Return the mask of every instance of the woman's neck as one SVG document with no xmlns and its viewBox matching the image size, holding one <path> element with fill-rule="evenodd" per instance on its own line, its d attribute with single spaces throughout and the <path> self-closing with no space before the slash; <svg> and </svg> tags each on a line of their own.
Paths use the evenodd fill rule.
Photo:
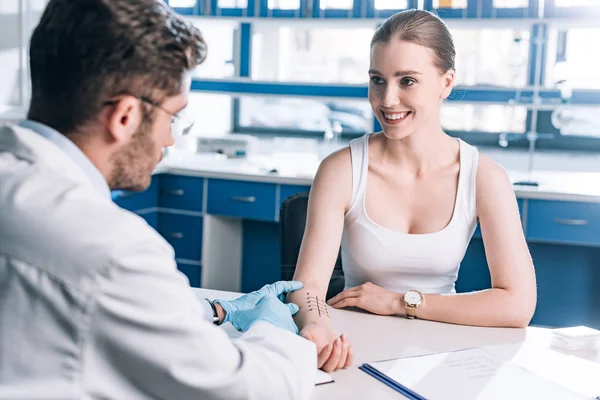
<svg viewBox="0 0 600 400">
<path fill-rule="evenodd" d="M 409 136 L 402 139 L 389 139 L 384 135 L 380 135 L 381 145 L 378 150 L 380 162 L 388 165 L 402 168 L 413 172 L 419 174 L 443 165 L 447 165 L 449 159 L 453 159 L 452 151 L 456 145 L 456 140 L 447 135 L 438 125 L 437 129 L 425 129 L 414 133 Z"/>
</svg>

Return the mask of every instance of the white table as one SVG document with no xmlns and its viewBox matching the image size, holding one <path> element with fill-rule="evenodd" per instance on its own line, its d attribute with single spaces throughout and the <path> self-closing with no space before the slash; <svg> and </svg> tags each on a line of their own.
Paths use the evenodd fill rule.
<svg viewBox="0 0 600 400">
<path fill-rule="evenodd" d="M 389 359 L 492 345 L 501 345 L 500 350 L 502 358 L 515 360 L 526 353 L 550 348 L 551 333 L 548 329 L 533 327 L 522 329 L 488 328 L 462 326 L 418 320 L 409 320 L 398 317 L 378 316 L 357 311 L 339 310 L 330 307 L 330 312 L 336 332 L 346 334 L 353 346 L 355 357 L 353 367 L 333 373 L 334 383 L 317 386 L 313 393 L 312 399 L 402 399 L 402 395 L 358 369 L 364 363 Z M 209 298 L 232 299 L 238 297 L 238 293 L 216 291 L 205 289 L 196 290 L 199 298 Z M 600 363 L 600 353 L 595 351 L 571 353 L 572 355 Z M 559 357 L 568 353 L 553 349 L 549 356 L 555 355 Z M 240 335 L 230 326 L 224 326 L 231 336 Z M 560 376 L 562 371 L 555 370 L 555 375 Z"/>
</svg>

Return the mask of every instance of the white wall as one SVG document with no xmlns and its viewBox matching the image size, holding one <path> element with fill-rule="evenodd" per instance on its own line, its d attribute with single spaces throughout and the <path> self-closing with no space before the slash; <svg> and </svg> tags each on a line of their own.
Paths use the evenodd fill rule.
<svg viewBox="0 0 600 400">
<path fill-rule="evenodd" d="M 28 43 L 31 33 L 36 25 L 48 0 L 0 0 L 0 121 L 16 120 L 24 117 L 28 106 L 30 94 L 29 75 L 27 64 Z"/>
</svg>

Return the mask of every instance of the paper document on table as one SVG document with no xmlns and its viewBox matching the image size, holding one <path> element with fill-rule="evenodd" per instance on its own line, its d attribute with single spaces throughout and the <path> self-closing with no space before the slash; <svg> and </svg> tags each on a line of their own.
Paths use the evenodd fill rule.
<svg viewBox="0 0 600 400">
<path fill-rule="evenodd" d="M 320 370 L 317 370 L 315 385 L 320 385 L 322 384 L 334 382 L 334 381 L 331 375 L 319 369 Z"/>
<path fill-rule="evenodd" d="M 445 400 L 469 400 L 482 399 L 489 400 L 522 399 L 540 399 L 581 400 L 589 398 L 560 385 L 536 375 L 489 352 L 477 348 L 446 353 L 442 353 L 371 363 L 363 365 L 361 369 L 403 394 L 410 399 Z"/>
<path fill-rule="evenodd" d="M 534 344 L 530 345 L 526 343 L 521 345 L 516 350 L 513 344 L 504 344 L 482 347 L 486 351 L 498 355 L 514 364 L 548 380 L 566 387 L 589 398 L 594 398 L 600 394 L 600 364 L 572 355 L 566 354 L 551 348 L 545 348 Z M 510 360 L 506 356 L 510 354 Z"/>
</svg>

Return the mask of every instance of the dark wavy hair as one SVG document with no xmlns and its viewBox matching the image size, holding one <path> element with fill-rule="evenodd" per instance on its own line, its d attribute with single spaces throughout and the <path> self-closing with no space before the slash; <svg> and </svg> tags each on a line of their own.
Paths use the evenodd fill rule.
<svg viewBox="0 0 600 400">
<path fill-rule="evenodd" d="M 32 90 L 32 97 L 28 118 L 41 122 L 65 134 L 73 132 L 94 120 L 107 100 L 124 93 L 151 99 L 158 104 L 166 98 L 180 93 L 183 74 L 205 61 L 207 46 L 199 30 L 176 15 L 160 0 L 50 0 L 32 36 L 29 49 Z"/>
</svg>

